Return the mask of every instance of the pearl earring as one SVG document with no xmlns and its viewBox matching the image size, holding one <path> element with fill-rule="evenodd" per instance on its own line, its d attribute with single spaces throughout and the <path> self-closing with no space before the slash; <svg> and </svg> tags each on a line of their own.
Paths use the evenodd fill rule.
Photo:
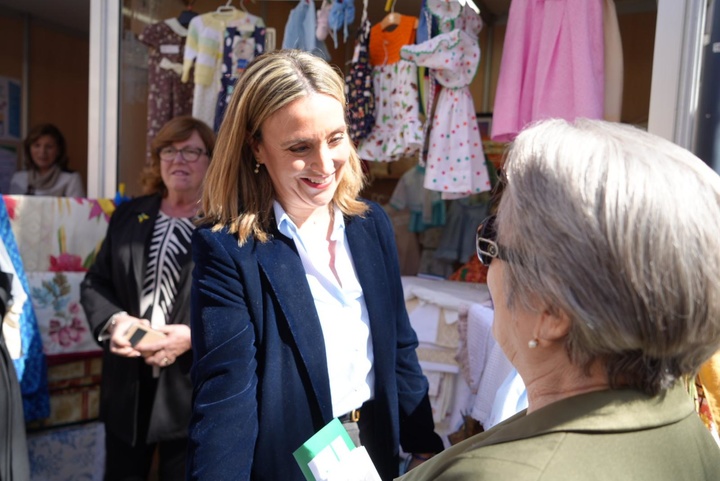
<svg viewBox="0 0 720 481">
<path fill-rule="evenodd" d="M 531 349 L 535 349 L 538 345 L 538 340 L 536 339 L 530 339 L 532 340 L 528 341 L 528 347 Z"/>
<path fill-rule="evenodd" d="M 260 164 L 258 163 L 256 163 L 256 165 L 254 169 L 254 173 L 257 174 L 259 173 Z"/>
</svg>

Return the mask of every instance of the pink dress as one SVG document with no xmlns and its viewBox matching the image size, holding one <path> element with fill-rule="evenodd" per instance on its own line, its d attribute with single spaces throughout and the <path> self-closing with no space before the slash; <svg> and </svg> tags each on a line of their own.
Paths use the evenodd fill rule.
<svg viewBox="0 0 720 481">
<path fill-rule="evenodd" d="M 511 141 L 525 125 L 533 121 L 548 118 L 562 118 L 573 121 L 576 117 L 603 118 L 604 102 L 604 63 L 603 0 L 513 0 L 510 7 L 493 113 L 492 139 L 498 141 Z"/>
</svg>

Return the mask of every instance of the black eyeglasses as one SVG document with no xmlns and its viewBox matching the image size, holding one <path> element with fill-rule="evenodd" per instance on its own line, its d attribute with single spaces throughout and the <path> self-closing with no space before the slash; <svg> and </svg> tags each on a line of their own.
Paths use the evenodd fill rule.
<svg viewBox="0 0 720 481">
<path fill-rule="evenodd" d="M 183 160 L 189 163 L 196 162 L 199 158 L 207 153 L 201 149 L 186 147 L 182 149 L 177 149 L 171 146 L 167 146 L 159 150 L 159 156 L 162 161 L 167 162 L 172 162 L 179 151 Z"/>
<path fill-rule="evenodd" d="M 497 234 L 495 227 L 496 215 L 491 215 L 484 220 L 478 227 L 476 237 L 476 251 L 478 258 L 483 265 L 488 266 L 494 258 L 498 258 L 502 260 L 507 261 L 504 248 L 498 244 L 496 240 Z"/>
</svg>

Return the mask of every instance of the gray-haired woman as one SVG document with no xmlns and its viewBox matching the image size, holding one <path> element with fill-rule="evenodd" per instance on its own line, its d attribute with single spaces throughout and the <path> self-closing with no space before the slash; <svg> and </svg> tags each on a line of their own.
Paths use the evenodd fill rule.
<svg viewBox="0 0 720 481">
<path fill-rule="evenodd" d="M 684 375 L 693 374 L 720 344 L 720 177 L 689 152 L 665 140 L 629 126 L 589 120 L 548 120 L 529 127 L 514 140 L 504 165 L 506 180 L 496 219 L 485 221 L 478 233 L 478 256 L 489 266 L 488 285 L 495 305 L 494 335 L 527 386 L 529 408 L 490 430 L 447 450 L 402 478 L 407 481 L 488 479 L 539 480 L 720 480 L 720 450 L 700 421 L 681 380 Z"/>
</svg>

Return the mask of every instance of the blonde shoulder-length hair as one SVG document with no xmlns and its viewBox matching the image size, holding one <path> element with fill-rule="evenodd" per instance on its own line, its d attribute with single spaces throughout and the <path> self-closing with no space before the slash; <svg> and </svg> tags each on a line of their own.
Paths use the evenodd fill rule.
<svg viewBox="0 0 720 481">
<path fill-rule="evenodd" d="M 237 234 L 241 246 L 252 236 L 261 243 L 268 240 L 275 191 L 270 177 L 265 168 L 255 174 L 255 159 L 251 148 L 252 142 L 262 139 L 261 130 L 264 122 L 277 111 L 296 100 L 314 93 L 324 94 L 334 98 L 346 108 L 344 82 L 340 74 L 324 60 L 309 53 L 297 50 L 278 50 L 257 57 L 239 79 L 226 111 L 226 115 L 219 131 L 214 157 L 207 174 L 202 197 L 203 223 L 213 224 L 213 231 L 227 228 L 229 232 Z M 357 197 L 365 184 L 360 158 L 351 142 L 351 154 L 332 202 L 346 215 L 363 215 L 368 206 Z"/>
</svg>

